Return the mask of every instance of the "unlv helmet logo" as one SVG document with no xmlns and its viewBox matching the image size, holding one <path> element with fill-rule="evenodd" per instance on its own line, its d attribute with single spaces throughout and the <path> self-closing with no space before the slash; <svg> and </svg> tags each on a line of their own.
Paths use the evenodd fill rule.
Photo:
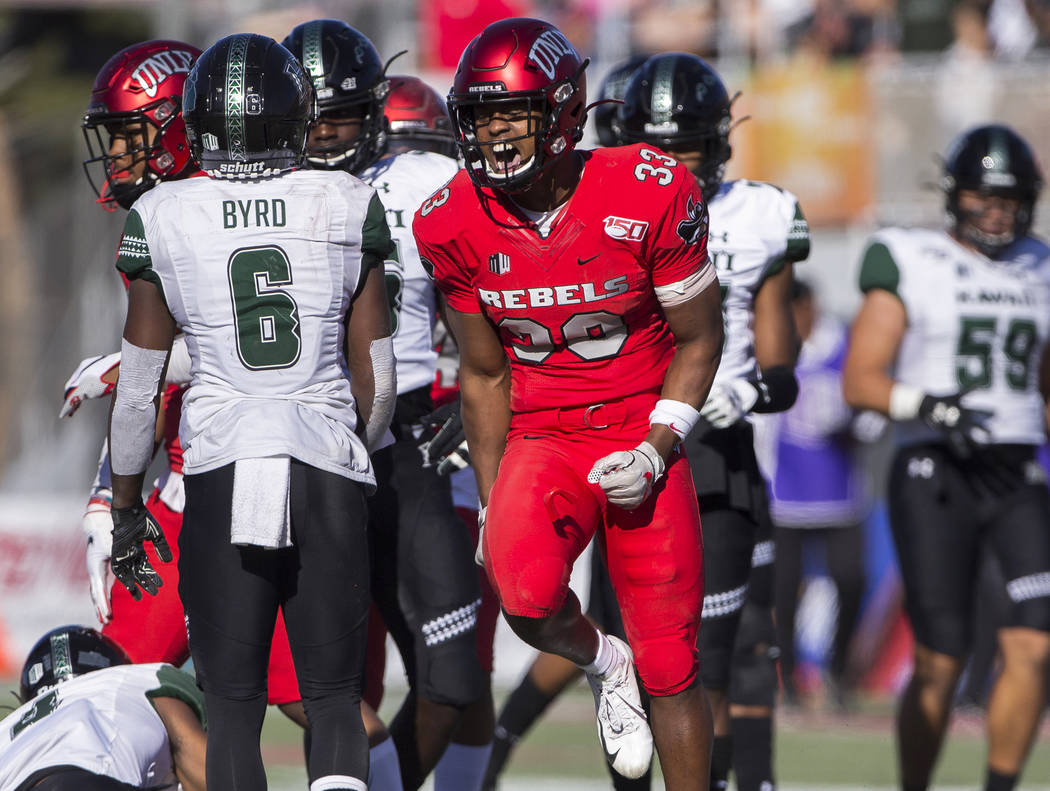
<svg viewBox="0 0 1050 791">
<path fill-rule="evenodd" d="M 157 95 L 159 86 L 170 76 L 174 74 L 188 74 L 196 57 L 193 53 L 183 50 L 172 49 L 153 53 L 139 64 L 130 77 L 138 83 L 142 90 L 151 98 Z"/>
<path fill-rule="evenodd" d="M 510 259 L 508 255 L 498 252 L 490 255 L 488 261 L 490 270 L 493 274 L 500 275 L 507 274 L 510 270 Z"/>
<path fill-rule="evenodd" d="M 676 228 L 677 235 L 688 245 L 696 244 L 701 241 L 706 234 L 708 227 L 708 214 L 706 205 L 701 201 L 696 201 L 690 196 L 687 200 L 686 212 L 688 216 L 679 222 Z"/>
<path fill-rule="evenodd" d="M 565 37 L 558 31 L 554 29 L 546 29 L 538 36 L 532 45 L 528 53 L 527 60 L 535 65 L 550 80 L 554 80 L 558 63 L 563 56 L 575 54 L 575 50 Z"/>
</svg>

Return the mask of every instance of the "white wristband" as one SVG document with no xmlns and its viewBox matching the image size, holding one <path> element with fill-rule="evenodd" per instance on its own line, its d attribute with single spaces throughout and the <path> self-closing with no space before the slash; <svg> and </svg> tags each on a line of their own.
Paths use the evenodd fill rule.
<svg viewBox="0 0 1050 791">
<path fill-rule="evenodd" d="M 669 399 L 659 399 L 649 417 L 650 427 L 654 424 L 660 424 L 667 425 L 682 441 L 691 431 L 700 418 L 700 412 L 690 405 L 680 401 Z"/>
<path fill-rule="evenodd" d="M 917 417 L 920 405 L 925 395 L 924 391 L 911 385 L 898 382 L 893 385 L 891 390 L 888 415 L 891 419 L 899 421 L 908 420 Z"/>
</svg>

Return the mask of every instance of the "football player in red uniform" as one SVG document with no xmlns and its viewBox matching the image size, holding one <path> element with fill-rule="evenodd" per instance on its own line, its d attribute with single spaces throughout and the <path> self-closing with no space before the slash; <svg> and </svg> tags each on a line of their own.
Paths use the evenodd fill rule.
<svg viewBox="0 0 1050 791">
<path fill-rule="evenodd" d="M 679 442 L 695 424 L 717 368 L 723 339 L 718 282 L 706 253 L 707 215 L 696 179 L 673 159 L 648 146 L 575 152 L 586 116 L 585 64 L 558 29 L 537 19 L 507 19 L 488 26 L 463 52 L 449 102 L 467 168 L 420 206 L 413 230 L 449 306 L 447 318 L 460 345 L 463 417 L 483 508 L 480 552 L 509 624 L 522 639 L 539 649 L 562 655 L 584 668 L 595 694 L 599 734 L 609 763 L 624 776 L 639 776 L 649 767 L 654 739 L 668 790 L 707 789 L 711 723 L 704 693 L 697 682 L 697 634 L 703 590 L 702 543 L 695 491 Z M 630 646 L 597 630 L 585 619 L 567 583 L 572 564 L 597 530 L 620 603 Z M 634 664 L 652 701 L 652 731 L 640 706 Z"/>
</svg>

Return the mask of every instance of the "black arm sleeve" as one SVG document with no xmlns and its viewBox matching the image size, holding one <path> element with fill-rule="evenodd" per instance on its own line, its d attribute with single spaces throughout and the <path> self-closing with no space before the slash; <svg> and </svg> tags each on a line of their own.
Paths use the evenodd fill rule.
<svg viewBox="0 0 1050 791">
<path fill-rule="evenodd" d="M 760 379 L 751 382 L 759 392 L 759 398 L 751 411 L 757 413 L 772 413 L 785 411 L 794 404 L 798 394 L 799 386 L 792 367 L 788 366 L 775 366 L 761 371 Z"/>
</svg>

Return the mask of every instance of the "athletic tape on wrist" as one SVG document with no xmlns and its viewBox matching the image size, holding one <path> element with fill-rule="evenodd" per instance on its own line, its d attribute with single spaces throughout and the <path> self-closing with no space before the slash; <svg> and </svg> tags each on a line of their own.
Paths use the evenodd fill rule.
<svg viewBox="0 0 1050 791">
<path fill-rule="evenodd" d="M 141 348 L 123 339 L 121 351 L 121 367 L 113 403 L 110 431 L 110 461 L 112 472 L 118 475 L 134 475 L 145 472 L 153 455 L 156 414 L 155 402 L 168 351 Z"/>
<path fill-rule="evenodd" d="M 377 449 L 393 417 L 397 399 L 396 364 L 394 356 L 392 335 L 372 341 L 369 349 L 373 372 L 374 392 L 372 408 L 365 429 L 366 446 L 370 452 Z"/>
<path fill-rule="evenodd" d="M 700 418 L 700 412 L 690 405 L 680 401 L 669 399 L 659 399 L 649 417 L 650 426 L 657 424 L 667 425 L 681 441 L 689 434 Z"/>
<path fill-rule="evenodd" d="M 889 417 L 894 420 L 908 420 L 917 417 L 920 406 L 925 394 L 921 389 L 898 381 L 893 386 L 890 394 Z"/>
</svg>

